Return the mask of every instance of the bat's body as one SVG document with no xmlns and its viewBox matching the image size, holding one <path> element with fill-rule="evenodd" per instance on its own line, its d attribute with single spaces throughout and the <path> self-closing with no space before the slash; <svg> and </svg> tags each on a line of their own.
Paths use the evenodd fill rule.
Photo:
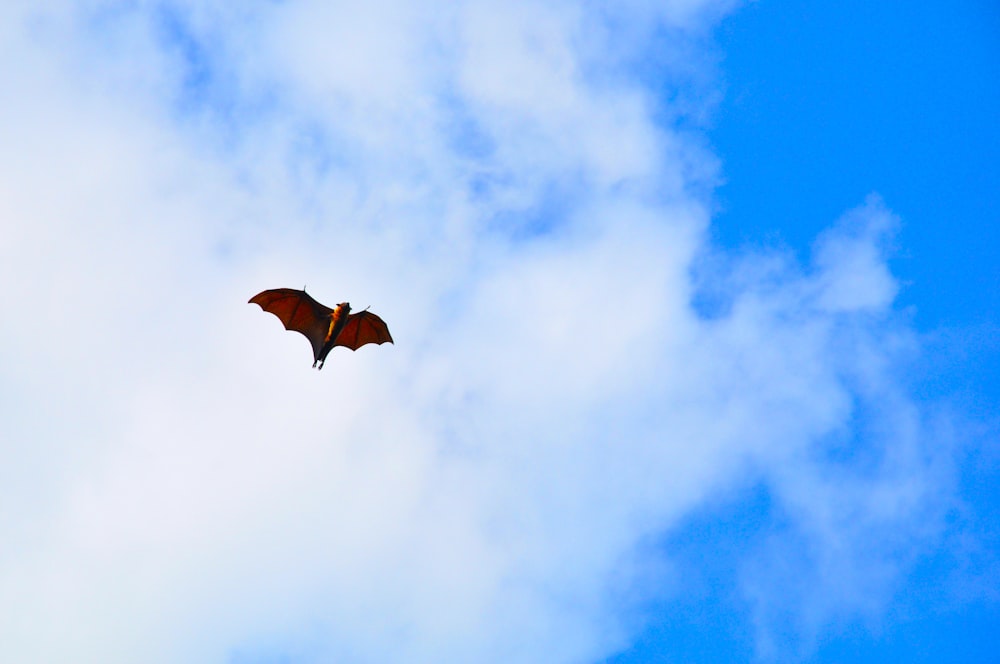
<svg viewBox="0 0 1000 664">
<path fill-rule="evenodd" d="M 321 369 L 326 357 L 333 347 L 337 339 L 348 322 L 350 311 L 350 307 L 349 303 L 339 303 L 334 309 L 330 316 L 328 331 L 319 355 L 314 361 L 313 368 Z"/>
<path fill-rule="evenodd" d="M 275 289 L 263 291 L 248 301 L 257 304 L 264 310 L 277 316 L 287 330 L 293 330 L 305 335 L 313 347 L 314 357 L 313 368 L 322 369 L 325 359 L 334 346 L 344 346 L 353 350 L 368 343 L 380 344 L 393 341 L 386 325 L 382 319 L 366 310 L 352 315 L 349 303 L 341 303 L 332 309 L 321 304 L 303 291 L 292 289 Z"/>
</svg>

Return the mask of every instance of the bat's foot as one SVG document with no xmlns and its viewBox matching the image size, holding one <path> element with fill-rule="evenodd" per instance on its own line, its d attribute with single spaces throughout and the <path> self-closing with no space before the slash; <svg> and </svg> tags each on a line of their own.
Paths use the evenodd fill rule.
<svg viewBox="0 0 1000 664">
<path fill-rule="evenodd" d="M 323 366 L 324 362 L 323 360 L 318 360 L 314 362 L 312 366 L 318 370 L 321 370 Z"/>
</svg>

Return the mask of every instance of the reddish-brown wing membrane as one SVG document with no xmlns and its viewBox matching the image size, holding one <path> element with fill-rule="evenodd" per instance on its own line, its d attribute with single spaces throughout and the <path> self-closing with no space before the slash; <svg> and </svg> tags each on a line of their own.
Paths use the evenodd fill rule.
<svg viewBox="0 0 1000 664">
<path fill-rule="evenodd" d="M 258 304 L 265 311 L 276 315 L 287 330 L 296 331 L 306 336 L 312 345 L 315 360 L 319 358 L 329 329 L 331 315 L 333 310 L 319 303 L 304 291 L 285 288 L 262 291 L 250 299 L 249 303 Z"/>
<path fill-rule="evenodd" d="M 346 347 L 355 350 L 364 345 L 370 343 L 381 344 L 386 342 L 394 343 L 386 324 L 380 317 L 373 313 L 366 310 L 349 315 L 347 323 L 336 339 L 334 345 Z"/>
</svg>

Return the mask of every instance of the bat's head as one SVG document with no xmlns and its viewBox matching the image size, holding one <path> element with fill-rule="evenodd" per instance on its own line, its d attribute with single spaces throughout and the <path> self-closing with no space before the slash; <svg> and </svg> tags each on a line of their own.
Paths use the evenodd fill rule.
<svg viewBox="0 0 1000 664">
<path fill-rule="evenodd" d="M 346 315 L 350 313 L 351 308 L 348 302 L 344 302 L 338 304 L 336 308 L 341 315 Z"/>
</svg>

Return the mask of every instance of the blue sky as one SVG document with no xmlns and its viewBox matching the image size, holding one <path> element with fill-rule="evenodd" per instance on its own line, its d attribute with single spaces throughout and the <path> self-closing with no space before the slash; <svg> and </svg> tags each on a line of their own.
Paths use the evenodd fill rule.
<svg viewBox="0 0 1000 664">
<path fill-rule="evenodd" d="M 889 264 L 904 285 L 895 306 L 909 315 L 927 350 L 914 369 L 914 388 L 919 394 L 948 401 L 983 424 L 958 460 L 958 500 L 940 545 L 924 554 L 895 591 L 883 614 L 868 623 L 847 621 L 824 634 L 805 658 L 811 661 L 991 661 L 996 656 L 989 636 L 1000 623 L 995 552 L 997 544 L 996 404 L 1000 393 L 1000 348 L 997 343 L 1000 267 L 995 256 L 1000 243 L 1000 134 L 995 121 L 1000 114 L 1000 11 L 995 4 L 975 0 L 947 5 L 854 2 L 806 4 L 777 0 L 756 2 L 738 9 L 713 32 L 724 96 L 708 122 L 707 137 L 722 162 L 723 183 L 715 192 L 714 239 L 728 249 L 777 245 L 805 257 L 815 237 L 841 209 L 875 191 L 902 219 Z M 730 591 L 740 548 L 754 544 L 772 506 L 759 488 L 694 519 L 663 543 L 707 567 L 692 599 L 665 607 L 645 637 L 627 654 L 610 661 L 736 661 L 752 658 L 753 638 L 741 616 L 744 608 Z M 955 550 L 964 531 L 982 538 L 976 552 Z"/>
<path fill-rule="evenodd" d="M 991 2 L 897 3 L 692 0 L 610 3 L 253 2 L 230 6 L 208 0 L 66 2 L 8 3 L 0 11 L 0 73 L 0 216 L 0 274 L 8 284 L 0 343 L 0 659 L 5 661 L 300 663 L 355 661 L 695 662 L 990 661 L 1000 618 L 997 292 L 1000 12 Z M 369 306 L 389 322 L 396 345 L 332 353 L 323 372 L 311 371 L 308 344 L 245 301 L 260 289 L 306 285 L 321 302 Z"/>
</svg>

